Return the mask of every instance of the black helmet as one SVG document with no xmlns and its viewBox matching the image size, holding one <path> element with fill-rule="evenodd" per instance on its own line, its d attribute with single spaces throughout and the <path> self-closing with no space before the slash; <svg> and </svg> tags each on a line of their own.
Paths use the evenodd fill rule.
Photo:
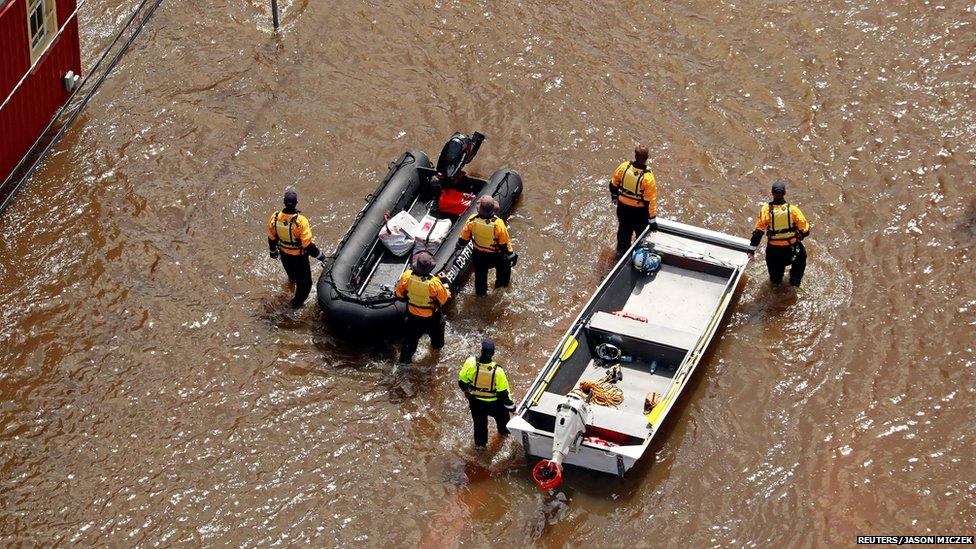
<svg viewBox="0 0 976 549">
<path fill-rule="evenodd" d="M 293 186 L 288 186 L 285 190 L 283 198 L 284 205 L 287 207 L 296 207 L 298 200 L 298 196 L 296 191 Z"/>
<path fill-rule="evenodd" d="M 486 338 L 482 340 L 481 347 L 481 357 L 484 358 L 489 359 L 494 356 L 495 349 L 495 345 L 492 339 Z"/>
</svg>

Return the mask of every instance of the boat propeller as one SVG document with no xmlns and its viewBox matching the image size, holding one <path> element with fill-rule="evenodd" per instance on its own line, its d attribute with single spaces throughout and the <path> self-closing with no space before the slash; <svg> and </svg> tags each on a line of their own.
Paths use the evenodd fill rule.
<svg viewBox="0 0 976 549">
<path fill-rule="evenodd" d="M 550 490 L 561 484 L 562 480 L 562 473 L 560 465 L 557 462 L 549 460 L 540 460 L 534 467 L 532 471 L 532 477 L 536 484 L 543 490 Z"/>
</svg>

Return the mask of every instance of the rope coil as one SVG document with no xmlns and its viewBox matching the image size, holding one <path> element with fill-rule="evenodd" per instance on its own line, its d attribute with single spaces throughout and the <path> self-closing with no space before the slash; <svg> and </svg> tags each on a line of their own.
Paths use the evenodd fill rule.
<svg viewBox="0 0 976 549">
<path fill-rule="evenodd" d="M 622 404 L 624 397 L 622 389 L 618 388 L 615 384 L 621 378 L 619 364 L 617 364 L 607 370 L 603 378 L 596 380 L 584 380 L 579 383 L 578 387 L 572 390 L 570 394 L 575 395 L 584 400 L 588 400 L 591 403 L 602 406 L 615 408 Z"/>
</svg>

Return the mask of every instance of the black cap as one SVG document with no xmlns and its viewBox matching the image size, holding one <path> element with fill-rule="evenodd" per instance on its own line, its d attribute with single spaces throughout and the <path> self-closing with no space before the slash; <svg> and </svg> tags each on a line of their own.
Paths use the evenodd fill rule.
<svg viewBox="0 0 976 549">
<path fill-rule="evenodd" d="M 481 357 L 486 358 L 491 358 L 494 354 L 495 350 L 495 346 L 494 342 L 490 339 L 483 339 L 481 346 Z"/>
<path fill-rule="evenodd" d="M 435 267 L 435 260 L 433 255 L 429 252 L 425 250 L 415 254 L 413 260 L 413 265 L 414 271 L 421 275 L 429 275 Z"/>
<path fill-rule="evenodd" d="M 783 194 L 786 192 L 786 185 L 785 181 L 781 180 L 776 180 L 778 181 L 774 182 L 771 189 L 772 193 Z"/>
<path fill-rule="evenodd" d="M 294 188 L 289 186 L 285 190 L 284 194 L 283 201 L 285 205 L 293 207 L 297 205 L 298 199 L 297 193 Z"/>
</svg>

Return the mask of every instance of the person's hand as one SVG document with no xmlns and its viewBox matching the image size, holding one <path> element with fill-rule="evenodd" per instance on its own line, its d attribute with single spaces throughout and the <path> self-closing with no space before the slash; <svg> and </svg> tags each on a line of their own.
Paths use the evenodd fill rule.
<svg viewBox="0 0 976 549">
<path fill-rule="evenodd" d="M 438 272 L 435 276 L 443 281 L 446 281 L 447 277 L 447 273 L 443 271 Z"/>
<path fill-rule="evenodd" d="M 650 217 L 648 220 L 648 226 L 651 231 L 656 231 L 658 227 L 657 225 L 656 216 L 654 217 Z"/>
<path fill-rule="evenodd" d="M 279 254 L 278 250 L 273 250 L 269 252 L 269 255 L 271 259 L 275 260 L 279 258 Z"/>
<path fill-rule="evenodd" d="M 755 252 L 753 251 L 749 251 L 751 252 L 747 252 L 747 256 L 749 261 L 753 261 L 755 256 Z"/>
<path fill-rule="evenodd" d="M 323 263 L 326 258 L 324 252 L 320 252 L 318 256 L 315 257 L 315 259 Z"/>
<path fill-rule="evenodd" d="M 507 403 L 509 404 L 505 404 L 504 407 L 507 411 L 512 412 L 516 411 L 515 410 L 515 404 L 513 403 Z"/>
<path fill-rule="evenodd" d="M 515 266 L 518 260 L 518 254 L 513 252 L 508 252 L 505 256 L 505 260 L 513 267 Z"/>
</svg>

